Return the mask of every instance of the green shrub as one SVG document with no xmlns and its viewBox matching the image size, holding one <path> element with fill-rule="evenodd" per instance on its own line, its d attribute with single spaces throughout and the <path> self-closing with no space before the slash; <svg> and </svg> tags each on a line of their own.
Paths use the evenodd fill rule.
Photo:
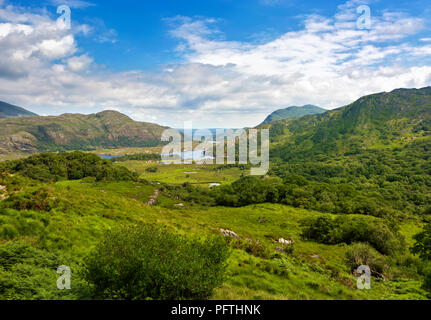
<svg viewBox="0 0 431 320">
<path fill-rule="evenodd" d="M 385 220 L 369 216 L 339 216 L 335 218 L 328 216 L 320 216 L 316 218 L 305 219 L 301 222 L 304 227 L 302 235 L 304 238 L 327 244 L 338 244 L 343 243 L 350 244 L 356 242 L 364 242 L 369 244 L 383 254 L 394 254 L 403 250 L 405 246 L 405 241 L 402 235 L 397 231 L 390 228 Z"/>
<path fill-rule="evenodd" d="M 85 283 L 80 276 L 80 268 L 78 263 L 70 257 L 66 256 L 59 252 L 49 252 L 37 249 L 26 243 L 20 242 L 10 242 L 0 246 L 0 300 L 54 300 L 63 299 L 72 300 L 89 298 L 89 290 L 86 288 Z M 66 265 L 70 267 L 71 271 L 71 290 L 59 290 L 57 287 L 57 279 L 59 275 L 55 272 L 60 265 Z"/>
<path fill-rule="evenodd" d="M 365 243 L 353 243 L 349 248 L 346 253 L 346 257 L 347 263 L 351 270 L 357 269 L 360 265 L 365 265 L 369 266 L 371 270 L 379 273 L 383 273 L 386 271 L 387 267 L 385 263 L 385 259 L 371 246 Z"/>
<path fill-rule="evenodd" d="M 422 287 L 429 292 L 431 292 L 431 272 L 429 273 L 425 276 L 425 277 Z"/>
<path fill-rule="evenodd" d="M 124 227 L 106 233 L 104 239 L 86 259 L 86 280 L 95 286 L 96 298 L 121 299 L 208 299 L 212 294 L 214 289 L 222 283 L 228 255 L 228 248 L 223 238 L 217 237 L 209 238 L 205 240 L 191 239 L 169 232 L 166 228 L 153 225 L 141 225 Z"/>
<path fill-rule="evenodd" d="M 52 209 L 51 202 L 48 191 L 42 188 L 32 192 L 22 192 L 11 194 L 3 203 L 3 207 L 19 210 L 49 211 Z"/>
<path fill-rule="evenodd" d="M 230 244 L 232 248 L 237 249 L 243 250 L 249 254 L 253 255 L 253 256 L 262 258 L 266 259 L 270 257 L 270 253 L 268 249 L 261 241 L 252 239 L 243 240 L 239 239 L 231 239 Z"/>
<path fill-rule="evenodd" d="M 419 254 L 420 257 L 424 260 L 431 260 L 431 224 L 427 224 L 424 228 L 424 230 L 418 234 L 413 237 L 415 241 L 414 245 L 411 249 L 412 253 Z"/>
<path fill-rule="evenodd" d="M 11 240 L 17 237 L 18 237 L 19 233 L 17 229 L 12 225 L 8 224 L 6 224 L 1 226 L 0 227 L 0 238 L 8 240 Z"/>
<path fill-rule="evenodd" d="M 267 202 L 276 203 L 281 199 L 280 190 L 282 189 L 281 178 L 264 178 L 252 176 L 246 176 L 234 182 L 230 185 L 223 186 L 218 188 L 213 188 L 212 194 L 218 205 L 233 206 L 235 207 Z"/>
</svg>

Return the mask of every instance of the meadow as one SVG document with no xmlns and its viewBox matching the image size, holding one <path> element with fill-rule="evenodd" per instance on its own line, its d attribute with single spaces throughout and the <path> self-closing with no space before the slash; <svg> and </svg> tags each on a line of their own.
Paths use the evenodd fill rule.
<svg viewBox="0 0 431 320">
<path fill-rule="evenodd" d="M 175 198 L 162 188 L 166 183 L 181 184 L 185 182 L 203 184 L 214 182 L 228 184 L 240 177 L 244 171 L 237 167 L 218 168 L 199 165 L 160 165 L 143 161 L 131 161 L 114 165 L 124 165 L 139 174 L 140 181 L 96 181 L 92 179 L 64 180 L 53 183 L 34 182 L 20 183 L 20 192 L 31 192 L 42 188 L 48 195 L 51 205 L 50 210 L 18 210 L 8 207 L 6 198 L 0 211 L 0 257 L 7 257 L 8 265 L 0 268 L 0 299 L 91 299 L 87 286 L 82 275 L 82 261 L 100 241 L 104 232 L 117 226 L 141 223 L 156 223 L 164 225 L 177 233 L 198 238 L 221 234 L 220 229 L 232 230 L 239 238 L 229 240 L 230 254 L 225 280 L 209 299 L 428 299 L 428 293 L 421 288 L 422 277 L 417 270 L 421 266 L 418 258 L 408 253 L 403 259 L 393 262 L 385 280 L 373 277 L 371 290 L 359 290 L 356 285 L 357 279 L 346 263 L 346 253 L 351 246 L 346 244 L 329 245 L 307 240 L 302 237 L 303 227 L 300 222 L 305 218 L 335 215 L 278 204 L 263 203 L 239 207 L 208 206 Z M 56 287 L 56 264 L 70 265 L 72 269 L 72 290 L 60 292 Z M 422 229 L 421 220 L 412 218 L 404 221 L 399 227 L 408 244 L 413 244 L 412 237 Z M 19 258 L 20 249 L 13 248 L 18 244 L 30 246 L 37 258 Z M 147 204 L 156 190 L 161 190 L 154 205 Z M 294 243 L 286 248 L 277 241 L 281 238 L 289 240 Z M 145 168 L 157 166 L 157 172 L 148 172 Z M 14 252 L 16 260 L 12 259 L 9 251 Z M 185 172 L 199 172 L 194 175 Z"/>
</svg>

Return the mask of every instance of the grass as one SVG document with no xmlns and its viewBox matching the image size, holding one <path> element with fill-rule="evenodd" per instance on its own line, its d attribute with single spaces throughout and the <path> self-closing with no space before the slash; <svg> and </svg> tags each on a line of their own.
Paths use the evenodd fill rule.
<svg viewBox="0 0 431 320">
<path fill-rule="evenodd" d="M 12 216 L 1 217 L 10 223 L 30 223 L 32 218 L 43 222 L 43 229 L 40 233 L 21 234 L 13 240 L 24 241 L 39 249 L 71 256 L 79 261 L 98 243 L 104 231 L 120 224 L 143 222 L 164 224 L 180 233 L 201 237 L 210 234 L 220 234 L 219 228 L 232 230 L 241 237 L 241 241 L 233 242 L 225 282 L 213 295 L 212 299 L 278 299 L 282 300 L 297 299 L 427 299 L 426 293 L 420 287 L 420 279 L 406 277 L 388 281 L 373 279 L 371 290 L 361 291 L 356 288 L 356 279 L 345 264 L 344 257 L 348 245 L 326 245 L 302 240 L 300 222 L 304 218 L 324 214 L 317 212 L 275 204 L 260 204 L 240 208 L 208 207 L 185 202 L 185 207 L 168 206 L 174 201 L 162 193 L 154 207 L 146 204 L 158 185 L 134 182 L 114 182 L 84 183 L 80 181 L 61 181 L 47 187 L 51 197 L 59 200 L 59 205 L 50 212 L 39 212 L 13 211 Z M 144 169 L 152 164 L 131 160 L 125 165 L 139 172 L 147 179 L 173 183 L 191 182 L 196 183 L 218 182 L 229 183 L 241 175 L 239 168 L 217 170 L 213 166 L 206 167 L 195 165 L 160 165 L 156 173 L 146 173 Z M 416 221 L 407 221 L 400 226 L 409 244 L 421 226 Z M 294 250 L 292 254 L 279 253 L 276 248 L 282 246 L 275 241 L 281 238 L 294 240 Z M 185 171 L 197 171 L 196 175 L 186 176 Z M 1 239 L 0 245 L 12 240 Z"/>
<path fill-rule="evenodd" d="M 153 161 L 133 161 L 120 162 L 116 164 L 127 167 L 129 170 L 137 172 L 141 178 L 154 182 L 161 182 L 171 184 L 182 184 L 186 182 L 197 184 L 207 185 L 210 183 L 228 184 L 240 178 L 242 174 L 246 175 L 250 172 L 248 170 L 244 171 L 237 167 L 228 168 L 216 165 L 179 164 L 170 164 L 163 165 Z M 157 167 L 157 172 L 149 172 L 145 170 L 151 167 Z"/>
</svg>

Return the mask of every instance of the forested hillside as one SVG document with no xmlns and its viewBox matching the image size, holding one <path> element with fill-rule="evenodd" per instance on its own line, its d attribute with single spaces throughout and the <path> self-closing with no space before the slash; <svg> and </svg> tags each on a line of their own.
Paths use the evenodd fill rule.
<svg viewBox="0 0 431 320">
<path fill-rule="evenodd" d="M 287 204 L 331 212 L 346 213 L 361 213 L 379 216 L 395 214 L 423 214 L 431 212 L 431 87 L 420 89 L 401 89 L 388 93 L 376 94 L 364 97 L 348 106 L 319 115 L 311 115 L 296 119 L 284 120 L 263 126 L 270 128 L 271 142 L 271 174 L 280 177 L 285 185 L 291 185 L 290 191 L 284 191 L 281 201 Z"/>
</svg>

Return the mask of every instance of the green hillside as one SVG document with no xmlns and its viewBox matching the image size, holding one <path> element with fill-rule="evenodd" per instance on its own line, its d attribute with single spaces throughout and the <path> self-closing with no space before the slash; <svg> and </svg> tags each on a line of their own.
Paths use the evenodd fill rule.
<svg viewBox="0 0 431 320">
<path fill-rule="evenodd" d="M 303 192 L 303 206 L 310 208 L 326 207 L 326 211 L 335 212 L 365 213 L 375 215 L 388 214 L 393 211 L 401 215 L 409 213 L 421 214 L 431 209 L 431 87 L 420 89 L 402 89 L 387 93 L 376 94 L 364 97 L 348 106 L 319 115 L 306 116 L 298 119 L 283 120 L 266 126 L 271 128 L 271 174 L 281 177 L 286 182 L 299 183 L 297 178 L 291 178 L 294 174 L 305 180 L 304 185 L 296 192 Z M 350 196 L 346 198 L 342 194 L 347 192 Z M 285 203 L 296 202 L 291 199 Z"/>
<path fill-rule="evenodd" d="M 0 168 L 0 185 L 5 187 L 0 192 L 0 262 L 0 299 L 122 299 L 117 295 L 111 296 L 112 289 L 97 291 L 98 278 L 105 286 L 114 281 L 128 285 L 139 275 L 139 253 L 134 248 L 148 248 L 148 240 L 165 236 L 151 233 L 151 238 L 144 242 L 134 232 L 134 226 L 153 224 L 165 225 L 163 234 L 172 234 L 171 243 L 161 242 L 152 245 L 153 250 L 159 246 L 162 256 L 149 255 L 154 273 L 144 275 L 148 281 L 158 276 L 159 266 L 164 274 L 155 285 L 169 285 L 168 294 L 179 291 L 175 297 L 193 297 L 195 293 L 186 294 L 184 290 L 197 288 L 211 279 L 212 273 L 205 274 L 205 266 L 215 266 L 199 262 L 195 273 L 166 271 L 170 264 L 175 266 L 180 258 L 183 266 L 194 268 L 194 259 L 186 259 L 193 254 L 198 259 L 208 256 L 212 259 L 217 257 L 218 250 L 212 251 L 214 244 L 210 239 L 223 238 L 220 229 L 232 230 L 236 237 L 224 238 L 230 250 L 223 279 L 215 288 L 209 288 L 207 299 L 427 299 L 427 293 L 421 286 L 425 264 L 406 249 L 413 243 L 412 236 L 421 230 L 422 224 L 419 220 L 407 220 L 399 223 L 398 228 L 388 227 L 385 219 L 359 215 L 337 215 L 272 203 L 253 204 L 236 208 L 204 203 L 211 195 L 209 189 L 196 187 L 189 184 L 177 185 L 150 183 L 143 179 L 138 180 L 123 167 L 117 174 L 113 166 L 93 155 L 76 152 L 68 154 L 45 154 L 7 163 Z M 372 280 L 372 290 L 357 290 L 354 270 L 357 266 L 351 257 L 363 251 L 370 256 L 361 260 L 370 264 L 376 273 Z M 58 290 L 56 286 L 56 267 L 67 264 L 72 270 L 72 290 Z M 318 230 L 323 237 L 329 231 L 315 226 L 318 220 L 335 223 L 331 231 L 345 238 L 342 243 L 335 238 L 329 242 L 314 237 L 310 230 Z M 379 251 L 370 246 L 361 247 L 348 241 L 355 227 L 364 242 L 370 241 Z M 229 166 L 211 166 L 205 169 L 219 171 L 219 182 L 225 184 L 223 172 L 226 170 L 240 179 L 241 172 L 232 172 Z M 116 230 L 121 226 L 130 232 L 123 232 L 116 236 L 123 241 L 110 248 L 109 230 Z M 167 265 L 165 258 L 171 247 L 178 248 L 180 257 L 173 256 Z M 195 244 L 190 248 L 186 245 L 189 255 L 182 261 L 181 242 Z M 154 291 L 143 297 L 159 298 L 161 294 Z M 290 246 L 279 243 L 280 238 L 291 240 Z M 129 236 L 136 241 L 128 244 L 133 252 L 125 245 Z M 111 260 L 114 252 L 119 252 L 122 258 Z M 124 275 L 130 262 L 132 272 Z M 403 248 L 395 246 L 403 241 L 407 242 Z M 87 272 L 94 274 L 97 278 L 89 277 Z M 142 297 L 143 292 L 139 290 L 135 293 Z M 203 242 L 207 245 L 198 249 Z M 191 169 L 189 164 L 183 170 Z M 41 176 L 37 172 L 46 172 Z"/>
<path fill-rule="evenodd" d="M 147 147 L 159 145 L 162 132 L 165 128 L 156 124 L 134 121 L 127 116 L 115 111 L 104 111 L 99 113 L 87 115 L 77 114 L 65 114 L 58 116 L 0 119 L 0 155 L 15 152 L 35 153 L 45 151 L 91 150 L 97 147 L 107 148 L 124 147 Z"/>
<path fill-rule="evenodd" d="M 302 117 L 303 116 L 313 114 L 320 114 L 325 112 L 328 110 L 312 105 L 305 105 L 301 107 L 293 106 L 282 109 L 277 110 L 272 113 L 264 120 L 262 124 L 268 124 L 277 121 L 286 119 Z"/>
<path fill-rule="evenodd" d="M 347 153 L 352 154 L 361 150 L 380 149 L 392 149 L 396 147 L 402 147 L 414 142 L 418 143 L 429 138 L 431 127 L 431 87 L 420 89 L 400 89 L 387 93 L 381 93 L 363 97 L 350 105 L 318 115 L 280 121 L 270 126 L 272 133 L 273 142 L 277 142 L 277 147 L 272 150 L 285 160 L 313 157 L 323 154 L 328 157 Z"/>
<path fill-rule="evenodd" d="M 34 113 L 17 106 L 16 106 L 0 101 L 0 118 L 24 117 L 29 117 L 36 116 L 38 115 Z"/>
<path fill-rule="evenodd" d="M 262 126 L 270 128 L 270 172 L 264 177 L 249 176 L 251 165 L 160 164 L 158 157 L 148 154 L 120 157 L 110 161 L 83 152 L 45 153 L 14 161 L 0 162 L 0 299 L 311 299 L 431 299 L 431 226 L 431 88 L 418 89 L 403 89 L 367 96 L 347 106 L 321 114 L 283 120 Z M 141 125 L 114 111 L 95 115 L 63 115 L 63 124 L 69 133 L 78 125 L 92 122 L 88 129 L 94 137 L 95 123 L 103 123 L 103 129 L 115 132 Z M 70 266 L 73 276 L 71 290 L 58 290 L 56 268 L 61 265 Z M 359 290 L 357 286 L 357 267 L 368 264 L 372 275 L 370 290 Z M 12 123 L 19 123 L 24 119 L 14 119 Z"/>
</svg>

